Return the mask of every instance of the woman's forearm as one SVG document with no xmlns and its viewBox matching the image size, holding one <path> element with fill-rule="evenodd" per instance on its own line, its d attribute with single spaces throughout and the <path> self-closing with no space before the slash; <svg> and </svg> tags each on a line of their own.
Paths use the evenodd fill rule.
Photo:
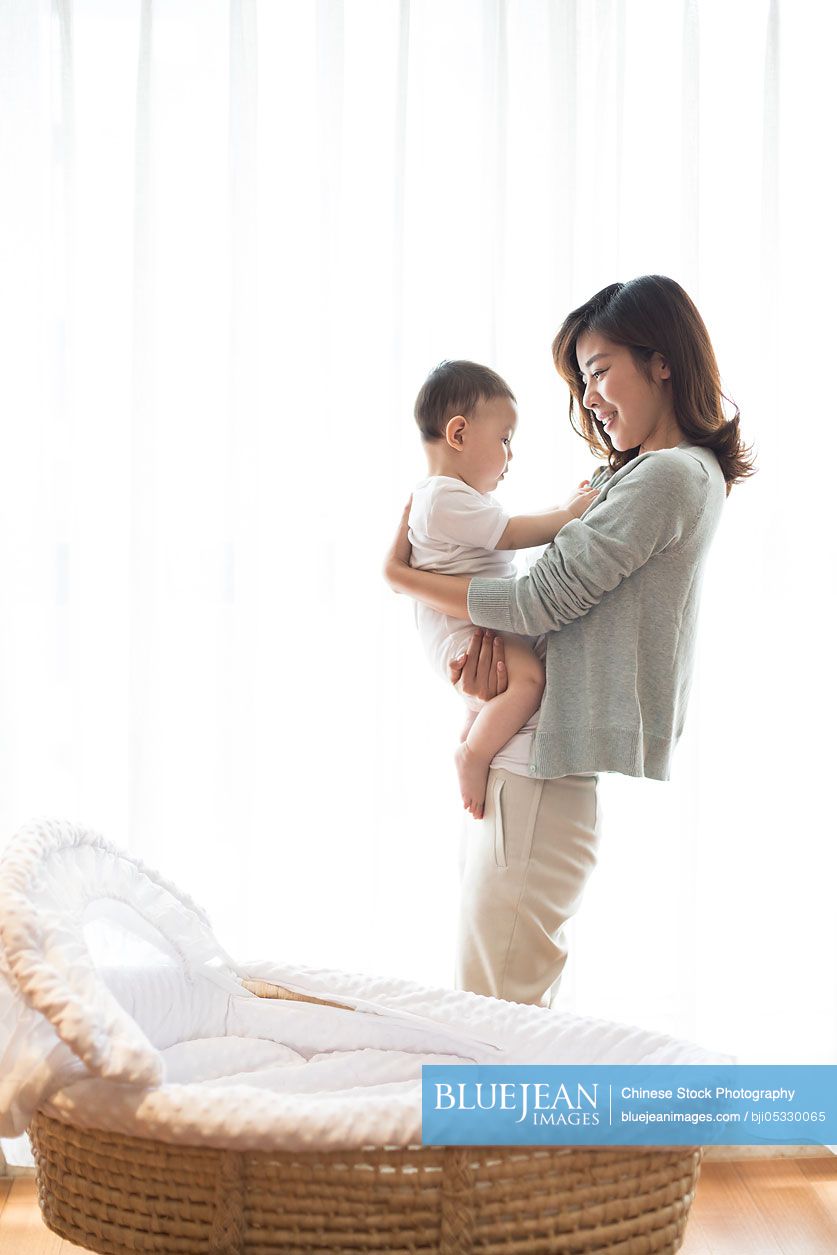
<svg viewBox="0 0 837 1255">
<path fill-rule="evenodd" d="M 387 569 L 387 580 L 396 592 L 406 594 L 439 612 L 459 619 L 468 620 L 467 597 L 471 576 L 448 575 L 418 570 L 402 563 L 389 563 Z"/>
</svg>

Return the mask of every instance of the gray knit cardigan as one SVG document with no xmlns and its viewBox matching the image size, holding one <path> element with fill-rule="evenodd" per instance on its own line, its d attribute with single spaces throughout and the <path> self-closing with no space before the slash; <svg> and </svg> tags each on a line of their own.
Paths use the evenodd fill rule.
<svg viewBox="0 0 837 1255">
<path fill-rule="evenodd" d="M 640 454 L 608 479 L 595 502 L 580 519 L 569 522 L 526 576 L 515 580 L 474 577 L 469 585 L 468 612 L 475 625 L 532 636 L 548 631 L 545 692 L 529 765 L 529 774 L 542 779 L 589 772 L 611 772 L 668 780 L 672 752 L 682 732 L 693 668 L 700 589 L 705 560 L 725 501 L 725 480 L 714 452 L 684 441 L 676 447 Z"/>
</svg>

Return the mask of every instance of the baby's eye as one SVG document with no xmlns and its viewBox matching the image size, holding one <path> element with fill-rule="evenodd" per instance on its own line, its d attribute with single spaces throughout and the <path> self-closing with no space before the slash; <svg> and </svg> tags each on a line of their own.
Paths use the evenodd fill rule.
<svg viewBox="0 0 837 1255">
<path fill-rule="evenodd" d="M 510 443 L 510 438 L 506 437 L 507 438 L 503 438 L 503 443 L 507 445 L 511 444 Z"/>
</svg>

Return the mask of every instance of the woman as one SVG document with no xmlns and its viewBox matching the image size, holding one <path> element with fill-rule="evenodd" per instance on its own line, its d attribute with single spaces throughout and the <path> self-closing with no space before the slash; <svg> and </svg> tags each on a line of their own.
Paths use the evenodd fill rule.
<svg viewBox="0 0 837 1255">
<path fill-rule="evenodd" d="M 693 665 L 695 631 L 703 565 L 730 487 L 753 472 L 750 451 L 741 444 L 738 412 L 726 419 L 717 363 L 703 320 L 687 293 L 669 277 L 652 275 L 606 287 L 567 317 L 552 346 L 556 367 L 571 389 L 570 421 L 594 452 L 608 456 L 599 496 L 582 517 L 566 526 L 526 576 L 516 580 L 441 575 L 411 569 L 405 518 L 384 569 L 390 585 L 439 610 L 501 633 L 547 634 L 546 686 L 540 711 L 491 763 L 484 821 L 470 824 L 463 873 L 456 983 L 463 988 L 517 1002 L 551 1004 L 567 956 L 560 930 L 577 908 L 596 859 L 599 836 L 596 790 L 599 771 L 667 780 L 672 752 L 682 731 Z M 464 690 L 487 701 L 505 688 L 501 635 L 475 637 L 464 665 Z"/>
</svg>

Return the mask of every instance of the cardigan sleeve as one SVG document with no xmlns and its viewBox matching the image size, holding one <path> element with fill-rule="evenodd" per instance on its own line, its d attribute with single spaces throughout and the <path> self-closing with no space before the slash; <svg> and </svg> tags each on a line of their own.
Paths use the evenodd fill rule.
<svg viewBox="0 0 837 1255">
<path fill-rule="evenodd" d="M 655 556 L 672 550 L 688 538 L 697 526 L 708 499 L 710 477 L 700 461 L 680 448 L 651 452 L 634 460 L 580 519 L 569 521 L 526 576 L 515 580 L 472 577 L 468 593 L 468 612 L 473 623 L 492 629 L 533 636 L 556 629 L 584 615 L 623 580 Z"/>
</svg>

